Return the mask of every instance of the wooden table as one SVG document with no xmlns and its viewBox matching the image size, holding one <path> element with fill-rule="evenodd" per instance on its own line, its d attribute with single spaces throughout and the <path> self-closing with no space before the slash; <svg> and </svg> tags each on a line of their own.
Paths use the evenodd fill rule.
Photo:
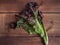
<svg viewBox="0 0 60 45">
<path fill-rule="evenodd" d="M 30 35 L 24 30 L 19 28 L 13 29 L 8 29 L 7 24 L 12 21 L 15 21 L 16 20 L 14 16 L 16 13 L 17 15 L 17 11 L 18 13 L 24 6 L 27 2 L 31 2 L 28 0 L 23 1 L 25 0 L 8 0 L 10 1 L 6 0 L 0 0 L 0 45 L 43 45 L 43 44 L 40 37 L 37 35 Z M 60 0 L 42 0 L 44 1 L 35 0 L 39 5 L 42 1 L 43 2 L 39 9 L 40 10 L 42 11 L 44 16 L 43 21 L 46 29 L 49 36 L 49 45 L 60 45 Z M 31 1 L 32 1 L 33 0 L 31 0 Z"/>
</svg>

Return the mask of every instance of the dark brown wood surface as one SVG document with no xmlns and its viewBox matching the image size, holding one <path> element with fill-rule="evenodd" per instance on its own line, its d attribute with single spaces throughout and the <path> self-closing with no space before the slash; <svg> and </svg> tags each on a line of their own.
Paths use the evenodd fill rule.
<svg viewBox="0 0 60 45">
<path fill-rule="evenodd" d="M 33 0 L 4 0 L 0 0 L 0 45 L 43 45 L 43 44 L 40 37 L 37 35 L 30 35 L 24 30 L 20 28 L 13 29 L 9 29 L 7 25 L 8 25 L 8 23 L 16 20 L 14 16 L 14 15 L 18 13 L 15 12 L 19 12 L 22 8 L 23 9 L 25 4 L 28 2 L 33 1 Z M 44 25 L 49 36 L 49 45 L 60 45 L 60 0 L 42 0 L 44 1 L 38 0 L 34 0 L 35 1 L 40 5 L 39 11 L 40 9 L 43 13 L 44 18 L 43 19 Z M 42 3 L 41 4 L 41 2 L 42 2 Z"/>
</svg>

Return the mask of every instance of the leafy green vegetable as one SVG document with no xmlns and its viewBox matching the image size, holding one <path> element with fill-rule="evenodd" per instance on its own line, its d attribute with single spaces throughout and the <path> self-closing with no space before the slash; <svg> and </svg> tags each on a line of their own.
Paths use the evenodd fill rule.
<svg viewBox="0 0 60 45">
<path fill-rule="evenodd" d="M 39 18 L 39 13 L 38 12 L 40 11 L 36 9 L 36 11 L 34 7 L 36 7 L 37 5 L 35 5 L 37 3 L 32 2 L 27 4 L 28 5 L 28 8 L 25 9 L 25 11 L 22 11 L 22 14 L 21 15 L 19 14 L 19 17 L 21 17 L 21 18 L 19 18 L 19 20 L 17 21 L 17 27 L 19 27 L 22 26 L 27 32 L 31 34 L 37 34 L 40 36 L 44 39 L 45 45 L 48 45 L 48 36 L 43 24 L 41 17 Z M 33 5 L 31 6 L 31 5 Z M 28 15 L 28 14 L 30 14 Z M 31 8 L 32 7 L 32 8 Z M 26 18 L 25 18 L 26 17 Z"/>
</svg>

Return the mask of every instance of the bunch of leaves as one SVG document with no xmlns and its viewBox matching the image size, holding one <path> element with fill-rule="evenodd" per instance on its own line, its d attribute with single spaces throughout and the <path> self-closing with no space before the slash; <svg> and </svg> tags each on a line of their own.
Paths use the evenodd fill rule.
<svg viewBox="0 0 60 45">
<path fill-rule="evenodd" d="M 25 7 L 19 14 L 20 15 L 16 15 L 16 16 L 18 19 L 17 23 L 17 27 L 21 27 L 20 26 L 24 28 L 28 33 L 33 34 L 37 34 L 43 38 L 45 43 L 45 45 L 48 45 L 48 36 L 43 24 L 42 20 L 42 16 L 40 15 L 42 15 L 41 11 L 40 13 L 38 9 L 35 9 L 38 7 L 37 3 L 33 2 L 29 2 L 31 3 L 27 3 Z"/>
</svg>

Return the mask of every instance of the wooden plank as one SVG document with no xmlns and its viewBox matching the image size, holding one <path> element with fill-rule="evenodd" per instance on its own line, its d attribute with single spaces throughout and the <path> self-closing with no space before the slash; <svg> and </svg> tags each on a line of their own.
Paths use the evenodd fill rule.
<svg viewBox="0 0 60 45">
<path fill-rule="evenodd" d="M 0 13 L 0 36 L 3 36 L 1 34 L 6 32 L 7 31 L 3 28 L 5 28 L 4 19 L 5 15 L 3 14 L 2 16 Z M 4 16 L 3 17 L 3 15 L 4 15 Z"/>
<path fill-rule="evenodd" d="M 6 14 L 0 14 L 0 36 L 5 36 L 7 34 L 8 30 L 5 29 L 8 29 L 8 23 L 12 21 L 14 21 L 14 14 L 8 14 L 10 15 Z"/>
<path fill-rule="evenodd" d="M 15 3 L 11 4 L 12 3 L 8 4 L 9 3 L 5 4 L 0 4 L 0 12 L 14 12 L 18 10 L 17 5 Z"/>
<path fill-rule="evenodd" d="M 44 12 L 60 12 L 60 5 L 59 7 L 60 3 L 59 4 L 60 0 L 44 0 L 42 5 L 40 6 L 40 10 Z"/>
<path fill-rule="evenodd" d="M 1 18 L 1 20 L 0 24 L 3 25 L 1 29 L 1 25 L 0 28 L 0 35 L 2 35 L 3 33 L 3 35 L 16 36 L 24 36 L 25 34 L 25 36 L 29 35 L 26 31 L 21 28 L 11 29 L 9 29 L 7 24 L 13 21 L 17 21 L 16 20 L 14 16 L 16 14 L 12 13 L 14 14 L 0 14 L 4 16 L 1 16 L 5 18 Z M 51 36 L 60 36 L 59 33 L 60 35 L 60 14 L 43 14 L 44 16 L 43 21 L 46 29 L 50 37 Z M 2 24 L 2 22 L 3 22 L 3 23 Z"/>
<path fill-rule="evenodd" d="M 58 36 L 60 32 L 60 14 L 45 14 L 45 16 L 44 20 L 45 20 L 44 24 L 46 25 L 46 29 L 50 27 L 47 26 L 52 26 L 52 28 L 48 30 L 48 34 L 51 35 L 56 36 L 57 35 Z M 53 24 L 52 24 L 48 21 L 52 21 Z"/>
<path fill-rule="evenodd" d="M 27 2 L 34 1 L 32 0 L 24 0 L 26 1 L 22 0 L 11 0 L 7 1 L 9 0 L 3 0 L 5 1 L 1 0 L 0 3 L 0 12 L 15 12 L 20 11 L 23 7 L 24 9 L 24 7 Z M 36 3 L 36 1 L 40 3 L 40 0 L 34 0 Z"/>
<path fill-rule="evenodd" d="M 40 37 L 23 37 L 25 36 L 21 37 L 17 36 L 19 37 L 6 37 L 2 36 L 4 37 L 0 37 L 0 45 L 43 45 L 43 43 Z M 49 37 L 49 44 L 47 45 L 60 45 L 60 37 Z"/>
<path fill-rule="evenodd" d="M 4 4 L 11 3 L 15 3 L 17 1 L 15 0 L 0 0 L 0 4 Z"/>
<path fill-rule="evenodd" d="M 0 12 L 18 12 L 23 9 L 26 3 L 32 1 L 33 1 L 33 0 L 24 0 L 26 1 L 22 0 L 14 0 L 16 1 L 12 0 L 8 0 L 10 1 L 4 0 L 6 1 L 1 0 L 0 3 Z M 44 12 L 60 12 L 60 1 L 58 0 L 42 0 L 44 1 L 40 0 L 34 0 L 35 2 L 36 2 L 40 5 L 40 9 L 38 9 Z M 41 6 L 40 4 L 41 2 L 42 4 Z"/>
<path fill-rule="evenodd" d="M 0 22 L 3 22 L 3 15 L 0 15 Z M 2 28 L 3 23 L 0 23 L 0 30 L 3 28 L 3 26 Z"/>
</svg>

